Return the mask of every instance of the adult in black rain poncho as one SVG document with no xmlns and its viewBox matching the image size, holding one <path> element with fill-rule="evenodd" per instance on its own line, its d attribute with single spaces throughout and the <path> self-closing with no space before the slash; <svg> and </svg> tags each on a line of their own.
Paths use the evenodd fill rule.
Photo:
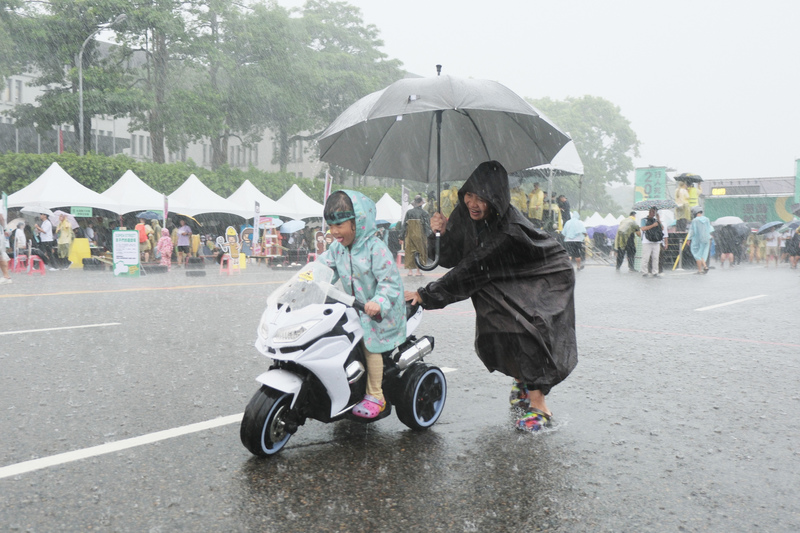
<svg viewBox="0 0 800 533">
<path fill-rule="evenodd" d="M 578 363 L 574 311 L 574 273 L 564 248 L 548 234 L 536 228 L 511 204 L 507 172 L 498 162 L 492 161 L 480 164 L 458 192 L 459 203 L 448 220 L 439 212 L 431 218 L 431 228 L 441 232 L 440 265 L 452 268 L 443 277 L 414 292 L 406 292 L 406 299 L 421 303 L 425 309 L 438 309 L 470 297 L 476 311 L 475 350 L 489 371 L 498 371 L 515 378 L 511 400 L 513 405 L 526 407 L 525 415 L 517 421 L 517 428 L 535 431 L 550 423 L 552 415 L 544 400 L 551 388 L 565 379 Z"/>
</svg>

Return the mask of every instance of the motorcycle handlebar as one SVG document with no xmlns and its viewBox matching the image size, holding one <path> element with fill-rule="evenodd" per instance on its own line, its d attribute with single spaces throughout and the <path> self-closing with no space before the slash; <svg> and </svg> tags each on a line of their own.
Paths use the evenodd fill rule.
<svg viewBox="0 0 800 533">
<path fill-rule="evenodd" d="M 364 308 L 364 304 L 357 300 L 355 300 L 351 306 L 360 312 L 367 314 L 366 313 Z M 380 313 L 370 318 L 375 321 L 379 323 L 382 322 L 382 317 Z"/>
</svg>

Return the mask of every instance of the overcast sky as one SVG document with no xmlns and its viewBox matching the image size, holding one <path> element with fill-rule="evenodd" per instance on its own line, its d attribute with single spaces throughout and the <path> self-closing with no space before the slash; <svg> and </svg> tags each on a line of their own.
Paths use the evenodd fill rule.
<svg viewBox="0 0 800 533">
<path fill-rule="evenodd" d="M 800 0 L 721 1 L 695 0 L 646 1 L 642 0 L 456 0 L 349 0 L 361 10 L 365 22 L 379 27 L 386 54 L 403 62 L 405 70 L 422 75 L 435 75 L 435 64 L 443 64 L 443 73 L 455 76 L 494 79 L 525 97 L 561 99 L 589 95 L 602 97 L 617 105 L 640 139 L 640 157 L 634 159 L 634 166 L 669 166 L 680 172 L 698 173 L 705 179 L 783 176 L 794 175 L 795 159 L 800 157 Z M 301 0 L 278 0 L 285 7 L 301 6 Z"/>
</svg>

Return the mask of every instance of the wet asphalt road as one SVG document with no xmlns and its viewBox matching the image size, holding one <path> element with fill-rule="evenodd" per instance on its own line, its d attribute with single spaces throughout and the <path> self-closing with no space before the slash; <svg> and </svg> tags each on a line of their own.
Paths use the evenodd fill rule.
<svg viewBox="0 0 800 533">
<path fill-rule="evenodd" d="M 800 341 L 797 325 L 798 271 L 746 265 L 701 276 L 679 271 L 654 280 L 614 271 L 613 267 L 591 264 L 578 274 L 576 293 L 580 361 L 576 370 L 547 399 L 558 421 L 555 429 L 536 435 L 516 433 L 507 401 L 510 379 L 486 372 L 472 351 L 474 313 L 468 302 L 426 314 L 418 333 L 436 336 L 436 350 L 426 361 L 448 369 L 449 398 L 440 421 L 428 432 L 410 432 L 394 416 L 375 424 L 307 422 L 279 455 L 267 460 L 253 458 L 240 443 L 237 422 L 148 444 L 0 479 L 0 531 L 371 531 L 715 531 L 800 531 L 799 371 Z M 28 461 L 241 413 L 256 388 L 254 378 L 268 366 L 252 345 L 265 298 L 288 274 L 251 265 L 240 277 L 227 277 L 210 270 L 205 278 L 189 278 L 181 271 L 133 279 L 114 279 L 109 272 L 48 272 L 44 278 L 20 275 L 0 290 L 0 469 Z M 30 332 L 23 331 L 94 324 L 91 328 Z M 697 309 L 746 298 L 750 300 L 701 311 Z"/>
</svg>

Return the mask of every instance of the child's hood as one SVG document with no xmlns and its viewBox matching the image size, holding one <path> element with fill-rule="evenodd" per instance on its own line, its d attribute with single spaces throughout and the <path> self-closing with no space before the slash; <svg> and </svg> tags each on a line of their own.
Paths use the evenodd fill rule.
<svg viewBox="0 0 800 533">
<path fill-rule="evenodd" d="M 353 205 L 355 216 L 355 238 L 351 250 L 355 252 L 363 246 L 364 246 L 368 238 L 375 234 L 377 228 L 376 221 L 376 206 L 374 202 L 363 194 L 359 192 L 350 190 L 343 190 L 350 198 Z"/>
</svg>

